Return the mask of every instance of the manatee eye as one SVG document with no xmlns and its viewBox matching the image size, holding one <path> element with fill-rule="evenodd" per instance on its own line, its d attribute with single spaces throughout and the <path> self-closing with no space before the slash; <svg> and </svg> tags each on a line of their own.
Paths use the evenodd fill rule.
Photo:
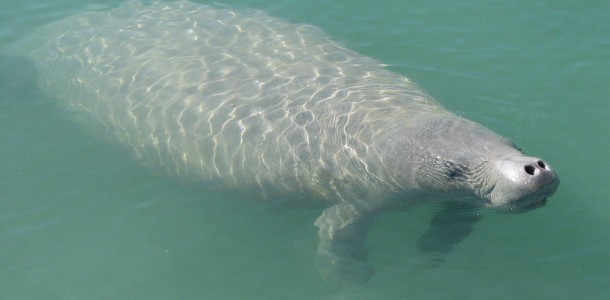
<svg viewBox="0 0 610 300">
<path fill-rule="evenodd" d="M 448 179 L 451 180 L 461 180 L 466 179 L 467 175 L 468 168 L 466 166 L 454 163 L 455 162 L 446 162 L 446 167 L 445 173 Z"/>
<path fill-rule="evenodd" d="M 448 177 L 452 179 L 456 178 L 457 177 L 461 177 L 463 173 L 462 172 L 461 170 L 454 168 L 453 168 L 448 171 Z"/>
</svg>

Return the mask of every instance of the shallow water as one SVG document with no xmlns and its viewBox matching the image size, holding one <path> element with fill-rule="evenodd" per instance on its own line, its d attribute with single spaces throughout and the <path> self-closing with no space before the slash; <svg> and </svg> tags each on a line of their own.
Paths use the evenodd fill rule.
<svg viewBox="0 0 610 300">
<path fill-rule="evenodd" d="M 337 287 L 322 280 L 313 264 L 317 242 L 315 222 L 319 210 L 277 211 L 224 194 L 205 191 L 193 184 L 185 184 L 153 168 L 143 167 L 125 151 L 91 137 L 66 117 L 36 86 L 36 72 L 27 60 L 0 55 L 0 279 L 0 299 L 276 299 L 437 299 L 441 298 L 554 299 L 606 299 L 610 293 L 610 231 L 608 151 L 610 54 L 610 5 L 605 1 L 578 2 L 534 1 L 491 2 L 467 1 L 435 3 L 428 1 L 241 1 L 222 1 L 229 6 L 257 8 L 295 23 L 308 23 L 322 28 L 335 40 L 360 53 L 380 60 L 419 84 L 445 106 L 514 140 L 527 153 L 543 157 L 559 172 L 562 183 L 546 207 L 521 215 L 499 215 L 487 210 L 471 235 L 440 262 L 434 262 L 416 248 L 418 238 L 428 227 L 431 208 L 382 217 L 368 235 L 369 258 L 377 272 L 368 285 L 352 288 Z M 119 2 L 94 2 L 57 0 L 6 2 L 0 14 L 0 45 L 6 44 L 44 24 L 83 10 L 117 6 Z"/>
</svg>

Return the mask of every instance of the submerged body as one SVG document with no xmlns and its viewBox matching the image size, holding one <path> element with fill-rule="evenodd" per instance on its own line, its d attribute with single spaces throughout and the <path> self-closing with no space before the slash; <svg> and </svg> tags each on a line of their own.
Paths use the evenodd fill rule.
<svg viewBox="0 0 610 300">
<path fill-rule="evenodd" d="M 523 156 L 512 143 L 477 124 L 450 113 L 414 84 L 400 75 L 383 69 L 380 63 L 355 53 L 331 41 L 316 27 L 288 23 L 255 10 L 227 10 L 184 2 L 148 6 L 132 3 L 107 12 L 82 13 L 48 26 L 38 33 L 38 46 L 30 53 L 41 75 L 40 86 L 87 127 L 109 139 L 126 145 L 143 161 L 161 165 L 171 173 L 279 202 L 306 201 L 321 203 L 327 207 L 316 222 L 321 240 L 318 253 L 321 270 L 327 277 L 338 280 L 366 280 L 371 273 L 363 246 L 366 232 L 373 217 L 383 211 L 407 208 L 421 202 L 459 202 L 475 207 L 489 206 L 506 211 L 521 211 L 541 206 L 557 187 L 559 180 L 548 164 L 537 158 Z"/>
</svg>

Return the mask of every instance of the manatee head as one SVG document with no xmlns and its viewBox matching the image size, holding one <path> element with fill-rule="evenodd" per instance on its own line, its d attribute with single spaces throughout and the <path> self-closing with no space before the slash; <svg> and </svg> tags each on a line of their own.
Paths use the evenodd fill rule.
<svg viewBox="0 0 610 300">
<path fill-rule="evenodd" d="M 452 115 L 447 117 L 431 118 L 403 132 L 399 150 L 400 156 L 397 163 L 402 179 L 415 184 L 416 189 L 425 197 L 440 197 L 444 199 L 475 203 L 509 213 L 523 212 L 546 205 L 546 199 L 554 193 L 559 184 L 559 177 L 546 161 L 536 157 L 525 156 L 511 141 L 498 135 L 478 124 Z"/>
</svg>

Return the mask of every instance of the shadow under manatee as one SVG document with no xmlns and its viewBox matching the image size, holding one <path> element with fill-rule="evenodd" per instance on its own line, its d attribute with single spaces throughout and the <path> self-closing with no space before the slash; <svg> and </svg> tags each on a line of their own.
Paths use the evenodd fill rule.
<svg viewBox="0 0 610 300">
<path fill-rule="evenodd" d="M 434 216 L 430 222 L 430 227 L 418 240 L 417 246 L 419 250 L 428 253 L 435 262 L 443 262 L 446 255 L 452 251 L 456 245 L 466 238 L 472 231 L 473 226 L 481 219 L 478 206 L 456 202 L 444 203 L 440 210 Z"/>
</svg>

